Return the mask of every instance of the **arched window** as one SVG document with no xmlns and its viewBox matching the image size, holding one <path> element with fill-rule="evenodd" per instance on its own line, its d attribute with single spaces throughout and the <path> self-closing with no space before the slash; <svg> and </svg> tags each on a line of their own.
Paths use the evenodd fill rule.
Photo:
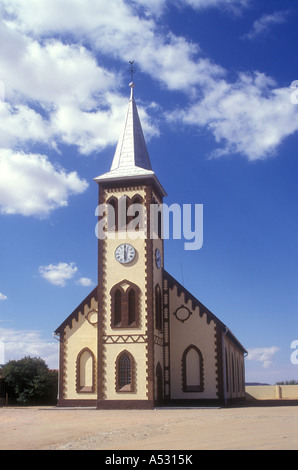
<svg viewBox="0 0 298 470">
<path fill-rule="evenodd" d="M 144 214 L 145 216 L 144 210 L 143 199 L 139 194 L 135 194 L 129 201 L 129 205 L 127 211 L 127 219 L 128 229 L 138 231 L 143 229 L 144 227 Z"/>
<path fill-rule="evenodd" d="M 163 238 L 163 218 L 162 213 L 163 209 L 163 205 L 158 203 L 155 199 L 154 197 L 153 199 L 150 210 L 151 218 L 151 230 L 155 237 L 157 236 L 159 238 Z"/>
<path fill-rule="evenodd" d="M 123 280 L 112 288 L 110 292 L 111 300 L 111 328 L 138 328 L 140 320 L 140 296 L 141 292 L 138 286 L 126 280 Z"/>
<path fill-rule="evenodd" d="M 118 229 L 119 231 L 128 229 L 127 228 L 127 222 L 128 224 L 127 215 L 127 210 L 129 198 L 125 195 L 124 195 L 119 198 L 118 205 Z"/>
<path fill-rule="evenodd" d="M 158 237 L 161 238 L 162 238 L 163 232 L 163 228 L 162 223 L 163 225 L 162 218 L 162 213 L 160 209 L 158 212 Z"/>
<path fill-rule="evenodd" d="M 108 206 L 107 213 L 107 221 L 108 219 L 107 230 L 110 231 L 117 231 L 118 229 L 118 199 L 113 196 L 109 198 L 107 202 Z"/>
<path fill-rule="evenodd" d="M 135 323 L 136 319 L 136 298 L 135 291 L 134 289 L 130 289 L 128 295 L 128 323 L 129 325 L 133 325 Z"/>
<path fill-rule="evenodd" d="M 161 332 L 162 330 L 162 302 L 161 291 L 159 285 L 156 285 L 155 288 L 155 326 L 157 330 Z"/>
<path fill-rule="evenodd" d="M 190 345 L 183 353 L 182 362 L 183 389 L 184 392 L 202 392 L 204 388 L 203 379 L 203 359 L 201 351 L 194 345 Z"/>
<path fill-rule="evenodd" d="M 116 392 L 135 392 L 135 385 L 134 381 L 135 373 L 135 365 L 133 356 L 127 351 L 123 351 L 118 357 L 116 361 Z"/>
<path fill-rule="evenodd" d="M 117 289 L 114 294 L 114 320 L 115 326 L 120 325 L 121 325 L 122 318 L 121 311 L 122 307 L 121 296 L 121 291 L 118 289 Z"/>
<path fill-rule="evenodd" d="M 76 370 L 76 389 L 78 393 L 90 393 L 94 392 L 94 378 L 95 374 L 94 371 L 94 356 L 92 352 L 87 348 L 85 348 L 79 353 L 77 357 Z"/>
</svg>

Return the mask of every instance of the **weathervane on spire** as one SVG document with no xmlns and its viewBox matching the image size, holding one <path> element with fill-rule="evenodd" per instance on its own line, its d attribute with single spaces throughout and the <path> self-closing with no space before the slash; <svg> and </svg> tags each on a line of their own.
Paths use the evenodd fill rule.
<svg viewBox="0 0 298 470">
<path fill-rule="evenodd" d="M 133 65 L 134 63 L 134 61 L 129 61 L 130 65 L 130 69 L 129 71 L 131 75 L 131 81 L 133 84 L 133 77 L 136 72 L 136 71 Z"/>
</svg>

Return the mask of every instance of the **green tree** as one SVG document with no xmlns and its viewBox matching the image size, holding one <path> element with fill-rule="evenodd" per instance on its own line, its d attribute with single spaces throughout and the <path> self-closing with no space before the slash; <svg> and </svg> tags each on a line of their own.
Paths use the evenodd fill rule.
<svg viewBox="0 0 298 470">
<path fill-rule="evenodd" d="M 276 385 L 297 385 L 298 383 L 298 381 L 293 379 L 293 380 L 288 381 L 284 381 L 276 382 Z"/>
<path fill-rule="evenodd" d="M 17 401 L 23 404 L 56 404 L 58 375 L 56 371 L 49 370 L 44 360 L 40 358 L 31 358 L 29 355 L 19 360 L 11 360 L 4 365 L 2 371 L 3 377 L 9 388 L 9 391 L 13 394 Z"/>
</svg>

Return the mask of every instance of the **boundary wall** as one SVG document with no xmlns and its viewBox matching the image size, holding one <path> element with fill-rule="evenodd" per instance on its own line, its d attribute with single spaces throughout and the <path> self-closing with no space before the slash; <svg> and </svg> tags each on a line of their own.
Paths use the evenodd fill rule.
<svg viewBox="0 0 298 470">
<path fill-rule="evenodd" d="M 258 385 L 256 386 L 246 386 L 245 388 L 246 396 L 246 400 L 250 401 L 257 400 L 272 400 L 285 399 L 298 400 L 298 385 Z"/>
</svg>

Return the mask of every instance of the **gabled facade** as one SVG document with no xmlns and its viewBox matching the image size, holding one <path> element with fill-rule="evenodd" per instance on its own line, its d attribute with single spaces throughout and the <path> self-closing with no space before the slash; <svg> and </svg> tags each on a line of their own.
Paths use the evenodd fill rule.
<svg viewBox="0 0 298 470">
<path fill-rule="evenodd" d="M 155 218 L 166 194 L 152 169 L 133 93 L 134 84 L 130 83 L 131 93 L 123 130 L 120 136 L 110 171 L 95 178 L 99 191 L 99 207 L 104 208 L 99 215 L 99 224 L 103 231 L 98 241 L 98 285 L 67 319 L 54 332 L 60 337 L 60 356 L 59 405 L 66 406 L 80 405 L 95 406 L 99 409 L 138 408 L 152 408 L 158 404 L 193 402 L 223 403 L 228 400 L 244 398 L 244 355 L 246 351 L 223 323 L 173 278 L 164 268 L 164 245 Z"/>
</svg>

